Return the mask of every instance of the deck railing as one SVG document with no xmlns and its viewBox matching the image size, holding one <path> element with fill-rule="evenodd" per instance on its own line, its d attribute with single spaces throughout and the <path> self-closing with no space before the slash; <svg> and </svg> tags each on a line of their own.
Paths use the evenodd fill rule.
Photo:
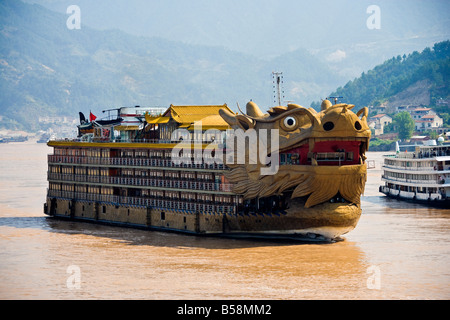
<svg viewBox="0 0 450 320">
<path fill-rule="evenodd" d="M 447 150 L 432 150 L 430 151 L 409 152 L 399 152 L 396 156 L 398 157 L 396 158 L 409 159 L 421 159 L 432 158 L 440 156 L 450 156 L 450 152 Z"/>
<path fill-rule="evenodd" d="M 178 163 L 170 159 L 128 158 L 124 157 L 120 158 L 115 157 L 105 158 L 94 157 L 59 155 L 48 155 L 48 162 L 56 164 L 60 163 L 67 164 L 80 164 L 85 165 L 115 166 L 148 167 L 157 167 L 180 168 L 205 169 L 212 170 L 222 170 L 226 167 L 221 163 L 196 163 L 192 160 L 187 160 L 182 163 Z"/>
<path fill-rule="evenodd" d="M 77 182 L 82 183 L 90 183 L 129 186 L 142 186 L 173 189 L 180 189 L 206 191 L 231 192 L 232 186 L 230 183 L 214 182 L 196 181 L 175 179 L 167 179 L 134 177 L 118 176 L 80 175 L 48 172 L 48 180 L 51 181 Z"/>
<path fill-rule="evenodd" d="M 132 197 L 112 195 L 97 194 L 76 192 L 57 190 L 48 190 L 47 196 L 70 200 L 87 201 L 91 201 L 103 203 L 149 207 L 164 209 L 168 209 L 193 212 L 211 213 L 236 214 L 236 206 L 227 204 L 215 204 L 211 202 L 199 203 L 201 202 L 171 200 L 151 197 Z"/>
<path fill-rule="evenodd" d="M 442 184 L 446 184 L 450 183 L 450 178 L 443 178 L 437 177 L 434 179 L 429 179 L 425 180 L 421 179 L 415 179 L 394 177 L 382 174 L 382 179 L 392 181 L 410 183 L 416 184 L 419 186 L 423 184 L 431 185 Z"/>
<path fill-rule="evenodd" d="M 63 139 L 55 139 L 50 141 L 59 142 L 85 142 L 92 143 L 90 142 L 101 143 L 122 143 L 137 144 L 141 143 L 154 144 L 173 144 L 175 145 L 181 143 L 204 144 L 209 144 L 213 143 L 223 147 L 223 143 L 219 141 L 210 139 L 199 140 L 195 139 L 187 140 L 158 139 L 126 139 L 117 138 L 112 140 L 108 138 L 92 138 L 88 140 L 85 140 L 78 138 L 73 139 L 65 138 Z"/>
</svg>

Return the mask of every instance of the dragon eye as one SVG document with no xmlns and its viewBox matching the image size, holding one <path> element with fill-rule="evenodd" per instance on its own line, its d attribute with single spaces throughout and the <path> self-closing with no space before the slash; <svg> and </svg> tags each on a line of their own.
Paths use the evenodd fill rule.
<svg viewBox="0 0 450 320">
<path fill-rule="evenodd" d="M 296 125 L 296 119 L 293 117 L 289 117 L 291 116 L 284 118 L 284 126 L 288 129 L 293 129 Z"/>
<path fill-rule="evenodd" d="M 323 126 L 323 127 L 325 131 L 329 131 L 333 129 L 334 127 L 334 123 L 332 122 L 326 122 Z"/>
</svg>

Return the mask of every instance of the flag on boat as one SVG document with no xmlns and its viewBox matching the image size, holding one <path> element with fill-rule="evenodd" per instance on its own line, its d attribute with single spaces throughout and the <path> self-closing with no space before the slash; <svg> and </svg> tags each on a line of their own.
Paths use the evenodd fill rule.
<svg viewBox="0 0 450 320">
<path fill-rule="evenodd" d="M 90 122 L 94 121 L 96 118 L 96 117 L 91 111 L 90 113 L 90 117 L 89 115 Z"/>
</svg>

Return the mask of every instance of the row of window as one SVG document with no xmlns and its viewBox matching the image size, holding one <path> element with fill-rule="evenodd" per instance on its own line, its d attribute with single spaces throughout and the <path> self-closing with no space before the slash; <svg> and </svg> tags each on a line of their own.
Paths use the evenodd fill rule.
<svg viewBox="0 0 450 320">
<path fill-rule="evenodd" d="M 437 177 L 424 174 L 417 174 L 401 173 L 395 172 L 385 171 L 384 176 L 389 177 L 397 178 L 402 179 L 416 180 L 429 181 L 435 181 Z"/>
<path fill-rule="evenodd" d="M 50 183 L 49 186 L 49 190 L 65 191 L 70 192 L 77 192 L 84 193 L 97 194 L 112 195 L 113 193 L 113 188 L 111 187 L 103 187 L 87 185 L 79 185 L 54 183 Z"/>
<path fill-rule="evenodd" d="M 397 161 L 389 159 L 385 159 L 385 164 L 391 166 L 410 167 L 417 167 L 421 168 L 432 167 L 436 163 L 432 161 Z"/>
<path fill-rule="evenodd" d="M 117 156 L 121 157 L 136 158 L 171 158 L 171 150 L 146 150 L 138 149 L 134 150 L 130 149 L 120 150 L 115 149 L 93 148 L 54 148 L 54 155 L 73 156 L 90 157 L 107 158 Z"/>
<path fill-rule="evenodd" d="M 182 171 L 164 170 L 129 169 L 125 168 L 121 169 L 97 168 L 93 167 L 85 167 L 59 166 L 49 165 L 49 173 L 57 173 L 81 175 L 98 176 L 111 176 L 109 175 L 132 177 L 153 177 L 158 178 L 181 179 L 197 180 L 208 181 L 221 180 L 222 176 L 211 173 Z"/>
<path fill-rule="evenodd" d="M 171 157 L 171 153 L 170 151 L 158 150 L 142 150 L 138 149 L 140 150 L 120 150 L 119 152 L 119 156 L 121 157 L 134 158 L 154 158 L 152 157 L 159 158 L 169 158 Z"/>
<path fill-rule="evenodd" d="M 81 148 L 54 148 L 54 155 L 74 156 L 91 157 L 109 157 L 110 155 L 110 150 L 106 149 Z"/>
<path fill-rule="evenodd" d="M 438 189 L 434 187 L 423 187 L 407 186 L 390 184 L 389 182 L 388 186 L 389 188 L 397 190 L 412 192 L 425 193 L 430 193 L 428 192 L 435 193 L 436 193 Z"/>
<path fill-rule="evenodd" d="M 317 161 L 354 161 L 354 152 L 325 152 L 323 153 L 318 153 L 314 154 L 314 157 Z M 293 164 L 293 165 L 301 163 L 301 158 L 299 153 L 285 153 L 287 154 L 282 153 L 280 156 L 280 165 L 289 164 Z M 312 154 L 308 154 L 308 160 L 313 156 Z"/>
<path fill-rule="evenodd" d="M 233 196 L 225 195 L 199 194 L 189 192 L 185 192 L 157 190 L 148 190 L 145 189 L 141 190 L 135 190 L 133 196 L 161 198 L 165 198 L 171 200 L 196 201 L 224 203 L 230 203 L 234 201 L 236 203 L 242 203 L 242 198 Z M 57 183 L 49 182 L 49 190 L 84 193 L 92 194 L 111 195 L 115 194 L 113 187 L 105 187 L 86 185 L 78 185 L 62 183 Z M 121 192 L 123 196 L 128 196 L 126 190 L 122 189 L 116 191 L 116 195 Z"/>
<path fill-rule="evenodd" d="M 157 150 L 135 149 L 137 150 L 129 149 L 119 150 L 115 149 L 91 148 L 54 148 L 54 155 L 67 156 L 89 157 L 100 158 L 109 158 L 113 157 L 126 158 L 147 158 L 168 159 L 172 159 L 172 150 Z M 185 152 L 180 150 L 179 154 L 176 156 L 181 158 L 180 160 L 188 161 L 190 162 L 196 159 L 201 163 L 203 158 L 214 158 L 213 152 L 210 153 L 206 152 L 205 153 L 201 152 L 198 153 L 194 152 Z"/>
</svg>

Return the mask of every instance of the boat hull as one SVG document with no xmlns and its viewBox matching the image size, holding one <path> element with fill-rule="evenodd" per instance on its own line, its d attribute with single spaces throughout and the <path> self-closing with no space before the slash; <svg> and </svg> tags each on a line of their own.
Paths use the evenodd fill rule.
<svg viewBox="0 0 450 320">
<path fill-rule="evenodd" d="M 289 208 L 283 211 L 269 212 L 254 212 L 242 214 L 202 213 L 151 207 L 121 205 L 117 204 L 48 197 L 44 207 L 44 212 L 51 217 L 144 229 L 185 233 L 198 235 L 237 238 L 280 239 L 310 242 L 331 242 L 340 240 L 340 236 L 354 229 L 361 214 L 361 210 L 359 206 L 347 203 L 325 203 L 306 209 L 300 198 L 289 201 Z"/>
<path fill-rule="evenodd" d="M 421 199 L 415 196 L 403 196 L 401 193 L 393 194 L 388 190 L 390 189 L 383 187 L 385 186 L 380 186 L 379 191 L 384 194 L 388 197 L 392 199 L 414 203 L 415 203 L 431 207 L 447 209 L 450 209 L 450 199 L 443 199 L 441 200 L 437 198 L 432 199 L 430 198 L 425 199 Z"/>
</svg>

